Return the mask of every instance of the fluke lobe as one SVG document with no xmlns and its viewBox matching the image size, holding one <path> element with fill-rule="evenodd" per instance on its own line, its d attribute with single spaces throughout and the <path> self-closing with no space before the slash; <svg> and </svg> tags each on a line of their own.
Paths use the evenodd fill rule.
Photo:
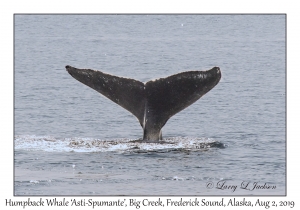
<svg viewBox="0 0 300 210">
<path fill-rule="evenodd" d="M 119 105 L 133 114 L 138 120 L 144 131 L 143 140 L 155 142 L 162 139 L 162 134 L 161 129 L 172 116 L 184 109 L 196 101 L 218 84 L 221 77 L 221 72 L 219 66 L 206 71 L 189 71 L 180 73 L 164 78 L 149 81 L 145 83 L 132 79 L 114 76 L 100 71 L 89 69 L 79 69 L 67 65 L 66 69 L 71 76 L 82 83 L 92 88 Z"/>
</svg>

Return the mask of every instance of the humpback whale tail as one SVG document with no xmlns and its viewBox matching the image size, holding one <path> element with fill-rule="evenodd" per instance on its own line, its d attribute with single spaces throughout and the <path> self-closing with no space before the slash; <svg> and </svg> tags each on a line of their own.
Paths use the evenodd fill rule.
<svg viewBox="0 0 300 210">
<path fill-rule="evenodd" d="M 144 131 L 143 140 L 150 141 L 157 141 L 162 139 L 161 129 L 172 116 L 179 112 L 198 100 L 215 86 L 217 85 L 221 77 L 221 72 L 219 67 L 215 67 L 207 71 L 189 71 L 176 74 L 168 77 L 150 81 L 145 83 L 132 79 L 115 76 L 98 71 L 89 69 L 79 69 L 67 65 L 66 69 L 71 76 L 82 83 L 92 88 L 108 98 L 133 114 L 138 120 Z"/>
</svg>

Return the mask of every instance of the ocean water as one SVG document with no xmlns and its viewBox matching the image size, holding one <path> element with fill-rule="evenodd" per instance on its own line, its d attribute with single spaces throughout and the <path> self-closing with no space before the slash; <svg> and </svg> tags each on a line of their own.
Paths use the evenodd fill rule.
<svg viewBox="0 0 300 210">
<path fill-rule="evenodd" d="M 286 195 L 286 15 L 23 15 L 14 15 L 14 182 L 14 195 L 180 195 Z M 168 144 L 141 143 L 133 141 L 142 138 L 143 131 L 135 117 L 130 113 L 101 95 L 97 92 L 73 79 L 65 70 L 66 65 L 82 68 L 98 69 L 113 75 L 132 78 L 143 82 L 190 70 L 207 70 L 218 65 L 222 72 L 222 78 L 218 85 L 199 100 L 170 119 L 162 130 L 163 137 Z"/>
</svg>

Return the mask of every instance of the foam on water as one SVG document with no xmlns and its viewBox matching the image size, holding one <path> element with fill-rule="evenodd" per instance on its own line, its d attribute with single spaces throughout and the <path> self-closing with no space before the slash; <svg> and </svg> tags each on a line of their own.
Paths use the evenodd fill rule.
<svg viewBox="0 0 300 210">
<path fill-rule="evenodd" d="M 123 139 L 105 140 L 89 138 L 67 138 L 61 139 L 50 136 L 44 136 L 26 135 L 22 136 L 15 136 L 15 150 L 35 150 L 51 152 L 107 152 L 112 151 L 123 152 L 130 151 L 137 152 L 160 151 L 187 150 L 200 150 L 207 149 L 213 147 L 223 148 L 227 146 L 226 145 L 209 138 L 181 137 L 173 137 L 164 139 L 164 143 L 147 143 L 132 139 Z"/>
</svg>

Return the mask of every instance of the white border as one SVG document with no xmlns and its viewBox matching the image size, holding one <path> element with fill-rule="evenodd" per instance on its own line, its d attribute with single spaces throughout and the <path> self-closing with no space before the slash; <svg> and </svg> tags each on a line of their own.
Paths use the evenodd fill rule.
<svg viewBox="0 0 300 210">
<path fill-rule="evenodd" d="M 25 1 L 17 0 L 13 1 L 3 0 L 1 3 L 1 31 L 0 35 L 1 49 L 1 80 L 0 84 L 1 102 L 0 116 L 1 116 L 1 175 L 2 181 L 0 193 L 0 203 L 1 209 L 13 208 L 5 206 L 5 199 L 22 200 L 27 200 L 27 197 L 13 197 L 13 14 L 16 13 L 287 13 L 287 69 L 287 108 L 287 176 L 287 197 L 258 197 L 262 200 L 289 201 L 295 201 L 297 206 L 300 204 L 296 198 L 297 191 L 300 189 L 298 179 L 299 175 L 298 152 L 299 140 L 297 137 L 299 126 L 296 119 L 299 119 L 299 76 L 299 62 L 299 39 L 300 35 L 299 30 L 299 10 L 296 9 L 298 5 L 296 1 L 259 1 L 255 0 L 247 1 L 234 0 L 228 1 L 217 0 L 203 1 L 167 1 L 155 0 L 149 1 L 133 0 L 135 1 L 110 0 L 103 3 L 103 1 L 64 1 L 60 0 L 44 1 Z M 219 197 L 203 197 L 208 200 L 219 200 Z M 247 200 L 255 202 L 257 197 L 247 197 Z M 115 200 L 118 198 L 110 197 L 104 197 L 105 200 Z M 151 197 L 153 201 L 157 197 Z M 238 209 L 246 209 L 246 207 L 242 207 Z M 229 196 L 224 198 L 228 200 Z M 38 200 L 35 196 L 34 200 Z"/>
</svg>

